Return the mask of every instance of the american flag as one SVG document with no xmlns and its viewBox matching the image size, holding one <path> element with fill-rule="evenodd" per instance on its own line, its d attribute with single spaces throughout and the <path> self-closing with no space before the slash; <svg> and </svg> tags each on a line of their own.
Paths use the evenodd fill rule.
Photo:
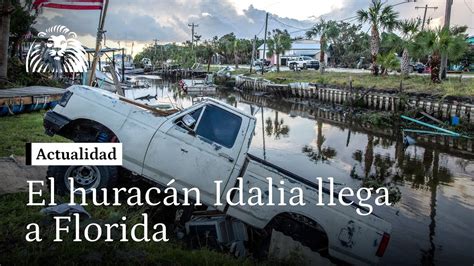
<svg viewBox="0 0 474 266">
<path fill-rule="evenodd" d="M 43 7 L 60 9 L 83 10 L 98 10 L 102 9 L 103 5 L 103 0 L 34 0 L 33 5 L 34 9 L 38 9 Z"/>
</svg>

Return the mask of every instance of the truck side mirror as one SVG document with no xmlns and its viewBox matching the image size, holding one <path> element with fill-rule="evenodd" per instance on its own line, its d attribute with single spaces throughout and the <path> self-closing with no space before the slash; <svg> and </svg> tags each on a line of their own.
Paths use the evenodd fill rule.
<svg viewBox="0 0 474 266">
<path fill-rule="evenodd" d="M 196 121 L 191 115 L 187 114 L 182 118 L 183 123 L 188 127 L 191 128 L 196 122 Z"/>
</svg>

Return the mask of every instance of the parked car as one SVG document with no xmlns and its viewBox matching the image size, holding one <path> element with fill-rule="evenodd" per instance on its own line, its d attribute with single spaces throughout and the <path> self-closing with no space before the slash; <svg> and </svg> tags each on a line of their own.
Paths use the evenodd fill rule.
<svg viewBox="0 0 474 266">
<path fill-rule="evenodd" d="M 254 61 L 253 65 L 256 67 L 261 67 L 263 65 L 267 67 L 270 66 L 271 62 L 270 60 L 268 60 L 258 59 Z"/>
<path fill-rule="evenodd" d="M 301 69 L 305 69 L 312 68 L 318 70 L 320 66 L 320 65 L 319 61 L 307 56 L 299 56 L 301 57 L 297 57 L 291 60 L 288 60 L 287 64 L 291 70 Z"/>
<path fill-rule="evenodd" d="M 425 65 L 423 63 L 419 62 L 416 63 L 412 65 L 409 66 L 413 69 L 412 70 L 411 72 L 414 72 L 415 71 L 421 74 L 422 73 L 425 71 Z"/>
<path fill-rule="evenodd" d="M 112 166 L 94 166 L 97 170 L 81 176 L 83 171 L 73 170 L 82 166 L 49 166 L 47 175 L 55 178 L 55 188 L 58 193 L 69 194 L 68 173 L 76 173 L 74 177 L 80 179 L 76 186 L 81 186 L 87 191 L 113 186 L 119 171 L 133 173 L 161 187 L 166 186 L 171 180 L 175 180 L 172 186 L 181 192 L 183 188 L 199 188 L 201 202 L 216 209 L 225 215 L 233 217 L 254 228 L 268 232 L 279 229 L 315 251 L 322 250 L 331 256 L 355 265 L 366 264 L 376 264 L 384 252 L 390 238 L 391 224 L 372 213 L 362 216 L 355 211 L 364 208 L 344 197 L 345 205 L 330 206 L 317 204 L 321 200 L 328 203 L 331 197 L 341 197 L 336 192 L 313 182 L 249 153 L 249 149 L 255 129 L 256 118 L 218 100 L 206 99 L 186 109 L 179 111 L 175 110 L 161 111 L 100 89 L 78 85 L 68 87 L 59 104 L 44 117 L 44 127 L 49 135 L 57 134 L 77 142 L 120 142 L 123 148 L 123 162 L 122 169 Z M 245 187 L 260 188 L 268 199 L 268 193 L 278 195 L 280 188 L 284 189 L 286 197 L 290 197 L 290 190 L 298 187 L 305 191 L 305 205 L 272 205 L 228 204 L 225 196 L 233 197 L 234 202 L 239 199 L 238 193 L 231 194 L 238 186 L 239 176 L 245 181 Z M 222 205 L 215 205 L 217 192 L 215 184 L 217 180 L 222 181 L 220 191 Z M 267 176 L 277 180 L 279 185 L 269 185 Z M 253 192 L 247 190 L 243 196 L 246 200 L 254 196 Z M 83 182 L 83 178 L 89 178 L 90 182 Z"/>
<path fill-rule="evenodd" d="M 356 65 L 356 68 L 359 69 L 371 69 L 371 62 L 364 57 L 360 57 Z"/>
<path fill-rule="evenodd" d="M 426 68 L 426 67 L 423 63 L 419 62 L 413 63 L 412 61 L 408 66 L 408 73 L 412 73 L 415 72 L 420 73 L 420 74 L 425 72 Z M 400 60 L 400 65 L 397 70 L 397 72 L 401 73 L 401 62 Z M 401 60 L 401 57 L 398 58 Z"/>
</svg>

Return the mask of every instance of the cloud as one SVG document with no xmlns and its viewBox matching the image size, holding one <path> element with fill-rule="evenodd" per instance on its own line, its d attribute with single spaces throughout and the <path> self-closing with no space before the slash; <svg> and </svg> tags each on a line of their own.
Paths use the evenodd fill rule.
<svg viewBox="0 0 474 266">
<path fill-rule="evenodd" d="M 221 36 L 233 31 L 237 36 L 243 38 L 252 37 L 259 32 L 263 36 L 262 28 L 265 20 L 265 11 L 250 6 L 242 12 L 238 12 L 233 4 L 228 1 L 198 0 L 163 1 L 137 0 L 135 1 L 110 1 L 105 26 L 107 38 L 117 40 L 149 41 L 156 38 L 162 41 L 173 42 L 171 41 L 181 42 L 190 39 L 190 29 L 187 24 L 193 22 L 199 25 L 195 30 L 206 39 L 216 36 Z M 88 35 L 95 36 L 98 22 L 99 11 L 85 11 L 51 10 L 45 9 L 43 13 L 38 19 L 36 27 L 40 29 L 59 24 L 67 26 L 80 35 Z M 286 24 L 307 28 L 311 26 L 312 22 L 280 17 L 273 14 L 271 16 Z M 269 20 L 269 31 L 273 28 L 286 28 L 290 31 L 296 29 Z"/>
<path fill-rule="evenodd" d="M 202 35 L 202 39 L 209 39 L 215 36 L 221 36 L 233 31 L 239 38 L 251 38 L 256 34 L 263 38 L 263 28 L 266 12 L 251 5 L 243 10 L 238 10 L 234 1 L 239 0 L 162 0 L 158 1 L 148 0 L 125 0 L 123 1 L 110 1 L 105 27 L 107 38 L 113 40 L 144 42 L 151 42 L 154 38 L 166 42 L 182 42 L 190 39 L 191 31 L 188 24 L 193 22 L 199 25 L 196 29 L 196 34 Z M 39 17 L 36 27 L 40 30 L 50 26 L 59 24 L 67 26 L 81 36 L 95 36 L 97 28 L 99 11 L 84 11 L 50 10 L 45 9 L 43 14 Z M 304 29 L 309 28 L 318 18 L 302 20 L 287 17 L 289 13 L 284 8 L 278 9 L 276 4 L 270 15 L 268 30 L 276 28 L 287 29 L 293 36 L 304 35 Z M 330 12 L 320 15 L 324 18 L 338 20 L 353 17 L 357 10 L 368 7 L 370 1 L 343 0 L 341 5 L 331 5 Z M 473 24 L 472 13 L 463 5 L 462 1 L 456 2 L 453 7 L 452 24 L 469 24 L 472 33 Z M 422 11 L 414 9 L 415 5 L 433 4 L 427 0 L 419 0 L 415 3 L 410 3 L 397 6 L 396 9 L 402 18 L 410 18 L 422 15 Z M 444 3 L 437 0 L 434 4 L 443 5 L 434 11 L 428 11 L 428 16 L 433 17 L 433 23 L 443 17 Z M 391 4 L 396 4 L 403 0 L 387 0 Z M 300 8 L 305 8 L 303 4 Z"/>
</svg>

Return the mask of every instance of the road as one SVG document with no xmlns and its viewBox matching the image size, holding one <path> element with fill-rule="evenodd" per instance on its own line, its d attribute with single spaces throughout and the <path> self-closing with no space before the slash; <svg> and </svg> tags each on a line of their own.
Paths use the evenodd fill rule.
<svg viewBox="0 0 474 266">
<path fill-rule="evenodd" d="M 372 73 L 370 72 L 372 71 L 363 69 L 343 68 L 331 68 L 329 67 L 325 69 L 327 72 L 348 73 L 361 74 L 368 73 Z M 474 78 L 474 74 L 470 73 L 469 74 L 465 73 L 461 74 L 453 73 L 454 74 L 449 74 L 446 76 L 454 78 L 459 78 L 460 76 L 463 78 Z M 410 73 L 410 75 L 417 76 L 428 76 L 431 74 L 429 73 Z M 229 66 L 235 68 L 235 65 L 227 64 L 228 65 L 225 64 L 221 65 L 211 65 L 214 67 L 222 67 Z M 242 65 L 239 65 L 239 68 L 244 69 L 250 69 L 250 65 L 246 64 Z M 286 66 L 280 66 L 280 71 L 292 71 Z M 400 75 L 400 73 L 394 72 L 390 72 L 389 75 Z M 275 65 L 274 68 L 276 69 Z"/>
</svg>

